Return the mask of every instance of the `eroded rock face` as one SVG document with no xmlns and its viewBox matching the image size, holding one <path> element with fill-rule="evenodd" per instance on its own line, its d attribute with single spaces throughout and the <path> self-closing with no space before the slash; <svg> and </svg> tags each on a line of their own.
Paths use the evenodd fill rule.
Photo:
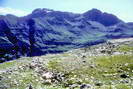
<svg viewBox="0 0 133 89">
<path fill-rule="evenodd" d="M 88 12 L 81 14 L 77 14 L 66 12 L 56 11 L 45 9 L 37 9 L 28 15 L 23 17 L 17 17 L 12 15 L 0 16 L 0 62 L 2 62 L 18 58 L 24 56 L 38 56 L 43 55 L 49 53 L 58 53 L 66 51 L 77 48 L 84 47 L 89 45 L 93 45 L 104 42 L 108 39 L 118 38 L 129 37 L 133 37 L 133 30 L 132 24 L 127 23 L 127 24 L 118 19 L 116 16 L 110 14 L 104 13 L 98 10 L 94 9 Z"/>
</svg>

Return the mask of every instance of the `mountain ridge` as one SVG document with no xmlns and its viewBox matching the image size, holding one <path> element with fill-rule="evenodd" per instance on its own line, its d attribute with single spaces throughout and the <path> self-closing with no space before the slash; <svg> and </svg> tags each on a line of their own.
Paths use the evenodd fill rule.
<svg viewBox="0 0 133 89">
<path fill-rule="evenodd" d="M 46 9 L 36 9 L 30 14 L 26 16 L 22 17 L 17 17 L 13 15 L 0 16 L 0 40 L 2 40 L 0 43 L 0 58 L 1 62 L 8 60 L 17 59 L 15 58 L 26 56 L 37 56 L 46 54 L 51 53 L 58 53 L 70 50 L 72 49 L 84 47 L 89 45 L 93 45 L 104 42 L 108 39 L 121 38 L 133 37 L 133 25 L 130 23 L 126 23 L 115 16 L 111 14 L 105 13 L 102 12 L 96 9 L 93 9 L 85 13 L 81 14 L 77 14 L 66 12 L 57 11 Z M 97 16 L 97 11 L 99 16 Z"/>
</svg>

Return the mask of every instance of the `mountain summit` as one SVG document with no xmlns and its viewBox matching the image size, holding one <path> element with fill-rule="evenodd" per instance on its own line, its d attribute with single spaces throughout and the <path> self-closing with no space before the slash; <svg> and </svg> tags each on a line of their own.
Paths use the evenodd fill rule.
<svg viewBox="0 0 133 89">
<path fill-rule="evenodd" d="M 0 16 L 0 62 L 2 62 L 14 59 L 25 56 L 36 56 L 43 55 L 49 53 L 58 53 L 66 51 L 77 48 L 86 47 L 84 46 L 94 45 L 99 43 L 104 42 L 109 39 L 119 38 L 132 37 L 133 37 L 133 25 L 130 23 L 126 23 L 115 16 L 111 14 L 106 13 L 96 9 L 93 9 L 89 11 L 82 14 L 78 14 L 67 12 L 56 11 L 48 9 L 37 9 L 32 12 L 32 13 L 28 15 L 23 17 L 19 17 L 12 15 Z"/>
<path fill-rule="evenodd" d="M 115 16 L 115 15 L 104 12 L 104 13 L 97 9 L 93 9 L 89 11 L 84 13 L 83 16 L 89 20 L 94 21 L 96 21 L 104 25 L 105 26 L 109 26 L 114 25 L 118 23 L 122 22 L 120 19 Z"/>
</svg>

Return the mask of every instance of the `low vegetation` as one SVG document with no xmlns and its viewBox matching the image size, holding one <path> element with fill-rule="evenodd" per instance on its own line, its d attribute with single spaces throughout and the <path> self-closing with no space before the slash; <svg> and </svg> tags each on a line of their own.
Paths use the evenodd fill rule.
<svg viewBox="0 0 133 89">
<path fill-rule="evenodd" d="M 132 51 L 133 53 L 133 46 L 121 45 L 123 46 L 119 46 L 121 47 L 117 49 L 122 52 L 127 52 Z"/>
<path fill-rule="evenodd" d="M 43 57 L 24 58 L 5 63 L 1 64 L 0 65 L 0 89 L 25 89 L 30 86 L 31 86 L 35 89 L 77 89 L 81 88 L 81 86 L 85 84 L 90 87 L 96 89 L 132 89 L 133 87 L 133 56 L 132 51 L 133 51 L 132 47 L 125 46 L 121 45 L 117 51 L 120 52 L 128 52 L 128 54 L 123 54 L 113 55 L 113 53 L 110 55 L 91 56 L 87 55 L 87 50 L 84 54 L 84 50 L 80 49 L 73 51 L 60 54 L 41 56 Z M 116 49 L 114 49 L 115 51 L 116 53 Z"/>
</svg>

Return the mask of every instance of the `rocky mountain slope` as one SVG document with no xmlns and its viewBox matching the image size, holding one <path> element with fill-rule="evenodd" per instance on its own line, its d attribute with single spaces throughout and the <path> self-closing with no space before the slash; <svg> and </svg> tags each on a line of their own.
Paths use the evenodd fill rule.
<svg viewBox="0 0 133 89">
<path fill-rule="evenodd" d="M 32 12 L 32 13 L 28 15 L 23 17 L 19 17 L 12 15 L 0 16 L 0 62 L 2 62 L 26 56 L 37 56 L 46 54 L 51 53 L 58 53 L 67 51 L 73 49 L 78 48 L 85 47 L 89 45 L 92 45 L 105 42 L 107 39 L 122 38 L 133 37 L 133 24 L 131 23 L 126 23 L 115 16 L 111 14 L 102 12 L 96 9 L 93 9 L 82 14 L 78 14 L 67 12 L 56 11 L 47 9 L 37 9 Z"/>
<path fill-rule="evenodd" d="M 108 42 L 92 46 L 89 46 L 85 48 L 82 48 L 73 50 L 59 54 L 48 54 L 44 56 L 39 56 L 26 58 L 22 58 L 8 62 L 6 62 L 0 65 L 0 89 L 132 89 L 133 87 L 133 38 L 128 38 L 130 39 L 125 39 L 109 40 Z"/>
</svg>

